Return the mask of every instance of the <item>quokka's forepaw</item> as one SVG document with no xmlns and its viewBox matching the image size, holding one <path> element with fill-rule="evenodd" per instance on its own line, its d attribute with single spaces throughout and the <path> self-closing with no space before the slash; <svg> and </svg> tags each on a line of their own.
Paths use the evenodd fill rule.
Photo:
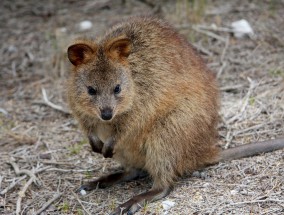
<svg viewBox="0 0 284 215">
<path fill-rule="evenodd" d="M 88 136 L 89 142 L 89 143 L 91 146 L 93 152 L 99 153 L 101 154 L 102 152 L 103 144 L 98 138 L 90 136 Z"/>
<path fill-rule="evenodd" d="M 113 148 L 111 147 L 104 147 L 102 151 L 103 156 L 106 158 L 112 158 L 113 156 Z"/>
</svg>

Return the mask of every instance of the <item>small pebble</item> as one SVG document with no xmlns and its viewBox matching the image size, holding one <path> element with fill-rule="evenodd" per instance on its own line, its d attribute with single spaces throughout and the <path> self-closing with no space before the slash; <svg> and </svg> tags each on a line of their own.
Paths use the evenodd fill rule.
<svg viewBox="0 0 284 215">
<path fill-rule="evenodd" d="M 85 190 L 81 189 L 83 190 L 80 190 L 80 194 L 83 196 L 87 194 Z"/>
<path fill-rule="evenodd" d="M 208 177 L 206 173 L 205 172 L 195 171 L 192 173 L 192 177 L 198 177 L 196 178 L 206 179 Z"/>
<path fill-rule="evenodd" d="M 175 202 L 167 200 L 165 201 L 163 201 L 162 204 L 164 210 L 168 210 L 174 206 L 175 204 Z"/>
<path fill-rule="evenodd" d="M 210 183 L 204 183 L 202 187 L 206 188 L 210 186 Z"/>
<path fill-rule="evenodd" d="M 66 27 L 62 27 L 61 29 L 60 27 L 60 31 L 63 33 L 67 32 L 67 28 Z"/>
<path fill-rule="evenodd" d="M 232 23 L 231 24 L 232 27 L 234 32 L 234 36 L 237 38 L 242 38 L 246 36 L 253 37 L 254 35 L 254 34 L 253 30 L 251 26 L 248 22 L 247 20 L 243 19 L 236 21 Z"/>
<path fill-rule="evenodd" d="M 202 179 L 206 179 L 207 178 L 207 174 L 205 172 L 201 172 L 200 175 L 201 180 Z"/>
<path fill-rule="evenodd" d="M 199 171 L 195 171 L 192 173 L 192 177 L 198 177 L 199 179 L 200 175 L 200 172 Z"/>
<path fill-rule="evenodd" d="M 242 190 L 240 193 L 244 195 L 248 195 L 248 191 L 246 190 Z"/>
<path fill-rule="evenodd" d="M 14 45 L 10 45 L 7 50 L 9 53 L 13 53 L 17 51 L 18 50 Z"/>
<path fill-rule="evenodd" d="M 80 21 L 79 28 L 82 32 L 83 31 L 91 29 L 93 24 L 92 23 L 91 21 L 86 20 L 81 22 Z"/>
</svg>

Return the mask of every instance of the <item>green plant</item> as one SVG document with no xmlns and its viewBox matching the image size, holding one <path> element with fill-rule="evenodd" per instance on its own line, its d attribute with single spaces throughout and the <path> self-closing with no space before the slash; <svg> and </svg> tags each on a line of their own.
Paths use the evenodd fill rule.
<svg viewBox="0 0 284 215">
<path fill-rule="evenodd" d="M 249 103 L 252 107 L 255 103 L 255 97 L 250 97 L 249 99 Z"/>
<path fill-rule="evenodd" d="M 75 214 L 80 215 L 84 215 L 84 213 L 82 209 L 77 209 L 77 213 Z"/>
<path fill-rule="evenodd" d="M 92 172 L 90 171 L 86 171 L 85 173 L 85 177 L 89 179 L 93 177 Z"/>
<path fill-rule="evenodd" d="M 79 153 L 83 147 L 83 146 L 79 144 L 76 144 L 74 145 L 70 147 L 69 146 L 69 150 L 72 156 L 73 155 L 79 154 Z"/>
<path fill-rule="evenodd" d="M 278 76 L 283 77 L 284 75 L 284 70 L 278 69 L 272 69 L 269 71 L 269 75 L 275 77 L 280 77 Z"/>
<path fill-rule="evenodd" d="M 64 202 L 58 206 L 58 209 L 64 213 L 68 213 L 69 209 L 70 209 L 70 205 L 66 202 Z"/>
</svg>

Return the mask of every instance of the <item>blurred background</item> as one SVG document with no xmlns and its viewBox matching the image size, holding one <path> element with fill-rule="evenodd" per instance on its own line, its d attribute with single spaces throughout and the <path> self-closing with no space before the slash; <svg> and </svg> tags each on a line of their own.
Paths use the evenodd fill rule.
<svg viewBox="0 0 284 215">
<path fill-rule="evenodd" d="M 107 214 L 119 203 L 150 187 L 149 179 L 124 184 L 103 190 L 97 190 L 85 196 L 78 196 L 75 191 L 81 183 L 118 167 L 117 163 L 92 152 L 86 140 L 78 129 L 76 121 L 71 117 L 66 101 L 66 81 L 71 68 L 66 55 L 67 46 L 77 37 L 98 37 L 113 25 L 132 16 L 145 15 L 160 17 L 166 20 L 188 39 L 216 75 L 220 87 L 221 103 L 219 130 L 221 147 L 226 148 L 261 140 L 271 139 L 283 135 L 284 91 L 284 0 L 241 0 L 237 1 L 215 0 L 93 0 L 78 1 L 74 0 L 46 0 L 42 1 L 30 0 L 1 0 L 0 7 L 0 186 L 0 214 L 11 214 L 19 211 L 23 214 L 88 214 Z M 147 205 L 137 214 L 280 214 L 284 212 L 283 150 L 265 155 L 217 165 L 194 173 L 192 177 L 182 178 L 174 191 L 166 198 L 176 204 L 170 209 L 164 209 L 162 201 Z M 29 182 L 30 176 L 18 174 L 14 165 L 21 170 L 28 170 L 36 175 L 36 181 Z M 44 209 L 45 203 L 50 200 L 48 209 Z M 25 195 L 19 196 L 19 190 Z"/>
</svg>

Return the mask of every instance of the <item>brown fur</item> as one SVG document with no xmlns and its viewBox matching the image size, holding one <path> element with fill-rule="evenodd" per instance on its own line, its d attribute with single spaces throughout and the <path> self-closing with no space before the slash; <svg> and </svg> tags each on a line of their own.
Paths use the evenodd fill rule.
<svg viewBox="0 0 284 215">
<path fill-rule="evenodd" d="M 113 137 L 115 141 L 113 152 L 113 157 L 128 169 L 145 169 L 154 180 L 154 188 L 157 189 L 172 186 L 176 178 L 187 171 L 191 171 L 213 162 L 219 153 L 215 145 L 219 103 L 217 86 L 212 74 L 205 66 L 201 59 L 183 37 L 176 33 L 173 29 L 163 22 L 158 20 L 145 18 L 138 18 L 116 26 L 109 31 L 102 39 L 79 41 L 74 44 L 84 44 L 91 48 L 83 51 L 83 55 L 88 56 L 87 61 L 82 60 L 81 64 L 76 63 L 70 78 L 68 90 L 69 103 L 74 115 L 80 123 L 82 129 L 89 136 L 102 136 L 101 132 L 96 132 L 103 126 L 107 126 L 110 131 L 107 137 Z M 99 108 L 103 106 L 106 101 L 95 101 L 87 92 L 86 87 L 95 85 L 105 90 L 113 88 L 118 82 L 121 83 L 122 90 L 119 101 L 112 105 L 115 115 L 111 121 L 104 122 L 100 120 Z M 117 46 L 113 49 L 113 41 L 117 43 L 120 39 L 123 47 Z M 73 53 L 69 50 L 71 56 L 76 55 L 77 50 Z"/>
<path fill-rule="evenodd" d="M 149 192 L 140 195 L 125 203 L 130 211 L 134 212 L 138 209 L 134 204 L 145 200 L 150 201 L 165 195 L 172 186 L 177 177 L 188 171 L 192 171 L 220 160 L 218 147 L 216 147 L 219 95 L 217 85 L 213 75 L 208 69 L 189 43 L 167 24 L 159 20 L 148 18 L 134 18 L 128 21 L 113 27 L 102 38 L 95 40 L 90 39 L 78 41 L 68 49 L 69 60 L 75 65 L 69 81 L 69 103 L 75 117 L 80 123 L 82 129 L 90 139 L 94 151 L 102 152 L 103 150 L 113 152 L 113 158 L 120 162 L 127 172 L 119 174 L 118 181 L 136 177 L 136 170 L 141 169 L 147 171 L 154 181 L 153 188 Z M 100 110 L 106 107 L 113 109 L 113 118 L 108 121 L 101 121 Z M 98 89 L 98 93 L 95 97 L 88 95 L 87 90 L 88 85 Z M 121 91 L 117 96 L 113 95 L 112 90 L 117 84 L 121 84 Z M 114 175 L 100 179 L 100 182 L 107 182 L 112 183 Z M 88 187 L 92 190 L 99 181 L 93 181 Z M 119 214 L 118 208 L 114 214 Z M 80 44 L 78 49 L 76 44 Z"/>
<path fill-rule="evenodd" d="M 69 102 L 75 116 L 79 121 L 83 130 L 88 134 L 92 134 L 100 124 L 107 124 L 115 130 L 116 144 L 114 148 L 114 158 L 126 166 L 146 169 L 154 179 L 159 181 L 160 186 L 172 184 L 177 175 L 181 175 L 186 171 L 193 170 L 216 159 L 217 154 L 216 141 L 216 125 L 218 117 L 218 90 L 213 76 L 188 43 L 170 27 L 162 21 L 144 18 L 139 18 L 116 26 L 112 29 L 100 40 L 87 40 L 85 44 L 96 48 L 92 61 L 75 66 L 69 82 Z M 113 82 L 117 81 L 120 77 L 119 69 L 124 70 L 126 82 L 134 82 L 127 92 L 122 92 L 123 100 L 122 104 L 116 104 L 116 115 L 111 122 L 101 122 L 98 118 L 97 104 L 90 101 L 90 97 L 82 85 L 84 81 L 91 85 L 91 81 L 99 85 L 103 85 L 109 88 L 114 86 Z M 128 66 L 112 59 L 117 58 L 117 52 L 111 53 L 106 47 L 112 46 L 111 41 L 117 41 L 116 38 L 129 39 L 132 47 L 127 61 Z"/>
</svg>

